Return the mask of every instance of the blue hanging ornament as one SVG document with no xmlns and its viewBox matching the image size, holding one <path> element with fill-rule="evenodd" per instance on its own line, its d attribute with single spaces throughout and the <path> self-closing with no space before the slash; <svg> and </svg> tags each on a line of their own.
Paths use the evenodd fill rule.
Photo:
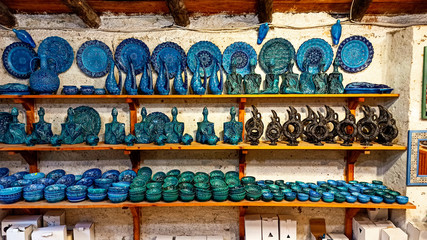
<svg viewBox="0 0 427 240">
<path fill-rule="evenodd" d="M 27 43 L 33 48 L 37 47 L 36 46 L 36 45 L 30 34 L 25 30 L 21 30 L 13 29 L 12 30 L 16 35 L 18 39 L 25 43 Z"/>
<path fill-rule="evenodd" d="M 338 21 L 331 27 L 331 33 L 333 44 L 334 45 L 338 45 L 341 35 L 342 31 L 342 27 L 340 23 L 340 20 L 336 20 Z"/>
<path fill-rule="evenodd" d="M 262 43 L 266 36 L 269 30 L 269 26 L 268 23 L 263 23 L 259 28 L 258 32 L 258 36 L 257 43 L 259 45 Z"/>
</svg>

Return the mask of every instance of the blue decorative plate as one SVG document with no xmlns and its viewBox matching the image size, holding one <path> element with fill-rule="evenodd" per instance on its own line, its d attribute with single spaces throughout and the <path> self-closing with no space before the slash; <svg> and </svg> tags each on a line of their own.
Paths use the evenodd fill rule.
<svg viewBox="0 0 427 240">
<path fill-rule="evenodd" d="M 93 169 L 86 170 L 82 175 L 83 178 L 86 178 L 91 177 L 95 179 L 101 178 L 102 174 L 102 171 L 98 168 L 91 168 Z"/>
<path fill-rule="evenodd" d="M 235 42 L 226 48 L 223 54 L 223 65 L 224 69 L 227 73 L 231 73 L 231 64 L 233 60 L 236 61 L 237 66 L 235 71 L 243 76 L 250 73 L 250 62 L 253 58 L 257 62 L 257 55 L 255 51 L 252 46 L 244 42 Z"/>
<path fill-rule="evenodd" d="M 186 67 L 187 58 L 186 54 L 182 48 L 177 44 L 173 42 L 165 42 L 158 45 L 154 50 L 151 57 L 151 61 L 154 68 L 156 72 L 159 72 L 160 66 L 160 58 L 165 62 L 168 70 L 169 76 L 171 78 L 175 77 L 177 72 L 177 68 L 178 64 L 181 64 L 181 68 L 183 71 Z"/>
<path fill-rule="evenodd" d="M 58 74 L 67 71 L 71 66 L 73 62 L 74 56 L 73 50 L 70 44 L 64 39 L 56 36 L 52 36 L 44 39 L 38 48 L 38 55 L 45 55 L 49 58 L 55 59 L 56 63 L 56 67 L 55 66 L 55 62 L 51 61 L 48 62 L 51 70 L 55 70 L 56 69 Z"/>
<path fill-rule="evenodd" d="M 372 60 L 374 54 L 374 50 L 371 42 L 364 37 L 360 36 L 353 36 L 349 37 L 342 41 L 337 50 L 337 55 L 341 68 L 345 71 L 353 73 L 362 71 L 369 66 Z"/>
<path fill-rule="evenodd" d="M 324 71 L 326 71 L 330 66 L 333 60 L 334 55 L 332 48 L 329 43 L 322 39 L 317 38 L 313 38 L 306 41 L 299 47 L 297 54 L 297 64 L 300 70 L 304 71 L 303 63 L 304 59 L 309 59 L 309 67 L 308 71 L 313 74 L 319 73 L 318 65 L 322 59 L 325 63 Z"/>
<path fill-rule="evenodd" d="M 130 182 L 132 182 L 133 178 L 134 178 L 138 175 L 132 170 L 126 170 L 122 172 L 121 172 L 119 176 L 119 181 Z"/>
<path fill-rule="evenodd" d="M 21 42 L 15 42 L 6 47 L 4 51 L 2 56 L 3 64 L 6 70 L 13 76 L 20 79 L 28 79 L 31 74 L 30 63 L 33 58 L 38 56 L 34 50 L 29 44 Z M 33 70 L 37 69 L 35 65 Z"/>
<path fill-rule="evenodd" d="M 153 137 L 159 134 L 164 134 L 165 124 L 171 121 L 170 120 L 164 113 L 158 112 L 153 112 L 148 115 L 146 119 L 147 124 L 147 128 L 149 132 L 149 136 L 153 136 Z"/>
<path fill-rule="evenodd" d="M 222 55 L 220 49 L 216 45 L 209 41 L 200 41 L 192 45 L 187 54 L 187 63 L 190 70 L 194 73 L 196 69 L 197 61 L 197 57 L 201 63 L 201 67 L 204 66 L 206 70 L 207 77 L 210 77 L 212 74 L 214 63 L 217 62 L 221 65 L 222 63 Z M 202 68 L 199 71 L 201 76 L 204 77 L 204 72 Z"/>
<path fill-rule="evenodd" d="M 13 120 L 13 118 L 11 114 L 7 112 L 0 112 L 0 142 L 4 142 L 4 138 L 5 134 L 7 131 L 8 126 Z"/>
<path fill-rule="evenodd" d="M 286 72 L 290 60 L 295 58 L 295 50 L 292 44 L 287 40 L 283 38 L 276 38 L 270 40 L 264 44 L 259 54 L 259 60 L 261 68 L 267 73 L 270 72 L 269 69 L 271 59 L 274 59 L 275 63 L 275 66 L 272 73 L 281 74 Z"/>
<path fill-rule="evenodd" d="M 90 77 L 101 77 L 106 75 L 109 71 L 110 59 L 113 59 L 111 50 L 106 44 L 100 41 L 96 40 L 91 40 L 83 43 L 77 52 L 76 56 L 77 64 L 81 71 Z"/>
<path fill-rule="evenodd" d="M 81 107 L 74 108 L 74 122 L 78 124 L 82 125 L 83 128 L 85 133 L 85 136 L 90 135 L 94 135 L 98 136 L 101 126 L 101 121 L 99 113 L 94 109 L 92 107 L 84 106 L 79 106 Z"/>
<path fill-rule="evenodd" d="M 149 60 L 150 56 L 149 48 L 147 46 L 143 41 L 133 38 L 129 38 L 122 41 L 117 47 L 115 53 L 115 58 L 118 63 L 119 68 L 123 71 L 127 72 L 128 68 L 128 58 L 132 59 L 136 75 L 142 72 L 144 65 L 146 65 Z"/>
</svg>

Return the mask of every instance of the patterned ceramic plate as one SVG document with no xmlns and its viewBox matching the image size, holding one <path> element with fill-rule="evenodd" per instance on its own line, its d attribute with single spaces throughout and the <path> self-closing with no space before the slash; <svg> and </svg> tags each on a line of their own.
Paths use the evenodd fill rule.
<svg viewBox="0 0 427 240">
<path fill-rule="evenodd" d="M 90 135 L 94 135 L 98 136 L 101 126 L 101 121 L 99 113 L 94 109 L 92 107 L 84 106 L 79 106 L 81 107 L 74 108 L 74 122 L 82 125 L 83 128 L 85 133 L 85 136 Z"/>
<path fill-rule="evenodd" d="M 65 39 L 56 36 L 52 36 L 47 38 L 43 40 L 38 49 L 38 55 L 45 55 L 49 58 L 55 59 L 55 61 L 49 61 L 48 63 L 51 70 L 55 70 L 56 68 L 58 74 L 67 71 L 71 66 L 73 62 L 74 56 L 73 50 L 69 43 Z"/>
<path fill-rule="evenodd" d="M 10 113 L 6 112 L 0 112 L 0 142 L 2 142 L 4 141 L 4 137 L 8 127 L 9 123 L 11 123 L 13 119 L 12 115 Z"/>
<path fill-rule="evenodd" d="M 81 71 L 90 77 L 95 77 L 93 78 L 105 76 L 109 71 L 110 59 L 112 59 L 112 53 L 109 47 L 104 43 L 100 41 L 96 40 L 91 40 L 83 43 L 77 52 L 76 55 L 77 64 Z"/>
<path fill-rule="evenodd" d="M 134 66 L 135 72 L 136 75 L 142 72 L 144 67 L 147 63 L 149 61 L 150 55 L 149 49 L 146 44 L 142 41 L 134 38 L 129 38 L 122 41 L 117 47 L 115 53 L 115 58 L 118 63 L 120 70 L 127 72 L 128 68 L 128 56 L 131 59 Z"/>
<path fill-rule="evenodd" d="M 149 132 L 149 136 L 155 136 L 159 134 L 164 134 L 165 124 L 171 121 L 170 120 L 164 113 L 158 112 L 152 112 L 154 113 L 150 113 L 147 117 L 146 120 Z"/>
<path fill-rule="evenodd" d="M 231 64 L 234 60 L 237 64 L 236 68 L 236 72 L 243 76 L 250 73 L 250 62 L 253 58 L 257 62 L 257 55 L 253 47 L 248 44 L 244 42 L 235 42 L 226 48 L 223 54 L 223 65 L 224 69 L 227 73 L 231 73 Z"/>
<path fill-rule="evenodd" d="M 374 54 L 374 50 L 371 42 L 364 37 L 360 36 L 353 36 L 343 40 L 339 46 L 337 51 L 337 55 L 341 68 L 345 71 L 353 73 L 362 71 L 369 66 L 372 60 Z"/>
<path fill-rule="evenodd" d="M 297 64 L 300 70 L 304 71 L 303 63 L 304 59 L 308 59 L 309 63 L 309 67 L 308 71 L 313 74 L 319 73 L 319 64 L 322 59 L 325 63 L 324 71 L 326 71 L 330 66 L 333 60 L 333 56 L 334 56 L 332 48 L 329 43 L 322 39 L 317 38 L 313 38 L 306 41 L 299 47 L 297 54 Z"/>
<path fill-rule="evenodd" d="M 165 42 L 160 44 L 155 48 L 151 57 L 151 61 L 154 68 L 156 72 L 159 72 L 160 66 L 160 58 L 165 62 L 168 70 L 169 76 L 171 78 L 175 77 L 177 72 L 178 64 L 181 64 L 181 68 L 183 71 L 186 67 L 187 56 L 183 49 L 177 44 L 173 42 Z"/>
<path fill-rule="evenodd" d="M 276 38 L 270 40 L 264 44 L 260 52 L 259 56 L 259 60 L 261 68 L 267 73 L 269 72 L 270 61 L 273 59 L 275 62 L 275 66 L 273 69 L 273 73 L 280 74 L 284 73 L 287 69 L 290 60 L 295 58 L 295 50 L 292 44 L 288 40 L 281 38 Z"/>
<path fill-rule="evenodd" d="M 29 44 L 21 42 L 15 42 L 6 47 L 4 51 L 2 56 L 3 64 L 6 70 L 13 76 L 20 79 L 25 79 L 29 78 L 31 73 L 30 64 L 31 60 L 35 57 L 37 57 L 37 53 L 34 50 Z"/>
<path fill-rule="evenodd" d="M 196 69 L 197 61 L 197 57 L 201 62 L 201 67 L 203 66 L 205 67 L 207 77 L 210 77 L 212 74 L 214 63 L 217 62 L 221 65 L 222 63 L 222 55 L 220 49 L 216 45 L 211 42 L 207 41 L 200 41 L 191 46 L 188 52 L 187 61 L 190 70 L 194 73 Z M 204 72 L 202 67 L 199 72 L 203 78 L 204 76 Z"/>
</svg>

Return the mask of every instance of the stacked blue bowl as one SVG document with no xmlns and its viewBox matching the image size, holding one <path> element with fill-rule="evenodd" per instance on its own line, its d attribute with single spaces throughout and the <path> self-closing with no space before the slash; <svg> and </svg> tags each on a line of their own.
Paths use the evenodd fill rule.
<svg viewBox="0 0 427 240">
<path fill-rule="evenodd" d="M 75 185 L 71 186 L 66 189 L 67 199 L 71 202 L 80 202 L 85 200 L 87 195 L 87 186 L 83 185 Z"/>
<path fill-rule="evenodd" d="M 89 199 L 93 202 L 99 202 L 104 200 L 107 196 L 107 189 L 105 188 L 96 188 L 92 186 L 87 189 L 88 192 L 87 195 Z"/>
<path fill-rule="evenodd" d="M 112 179 L 114 183 L 119 181 L 119 177 L 120 173 L 118 170 L 109 170 L 103 173 L 101 178 Z"/>
<path fill-rule="evenodd" d="M 62 184 L 55 184 L 45 187 L 44 192 L 44 196 L 47 201 L 51 203 L 53 203 L 61 201 L 65 199 L 65 191 L 67 187 L 66 185 Z"/>
<path fill-rule="evenodd" d="M 5 204 L 9 204 L 17 202 L 21 200 L 22 196 L 22 187 L 12 187 L 8 188 L 0 189 L 0 202 Z"/>
<path fill-rule="evenodd" d="M 35 182 L 39 179 L 41 179 L 45 177 L 45 174 L 40 172 L 35 172 L 37 173 L 32 173 L 24 175 L 23 178 L 23 179 L 30 180 L 33 182 Z"/>
<path fill-rule="evenodd" d="M 55 184 L 55 180 L 50 178 L 41 178 L 43 179 L 39 179 L 35 181 L 35 184 L 42 184 L 46 186 L 52 185 Z"/>
<path fill-rule="evenodd" d="M 20 171 L 22 172 L 18 172 L 11 175 L 12 176 L 16 177 L 18 180 L 23 179 L 24 176 L 30 173 L 27 171 Z"/>
<path fill-rule="evenodd" d="M 1 184 L 4 188 L 8 188 L 11 187 L 13 182 L 17 181 L 17 178 L 14 176 L 5 176 L 1 178 L 0 179 L 0 186 Z"/>
<path fill-rule="evenodd" d="M 163 200 L 166 202 L 173 202 L 178 200 L 179 195 L 179 191 L 177 187 L 178 185 L 178 178 L 174 176 L 167 176 L 164 180 L 162 187 L 162 192 Z"/>
<path fill-rule="evenodd" d="M 132 202 L 139 202 L 143 201 L 145 197 L 146 188 L 145 186 L 142 186 L 138 187 L 133 187 L 129 189 L 129 200 Z"/>
<path fill-rule="evenodd" d="M 195 192 L 194 187 L 191 183 L 183 182 L 181 184 L 180 182 L 178 186 L 179 192 L 179 196 L 181 201 L 185 202 L 189 202 L 194 200 L 195 198 Z"/>
<path fill-rule="evenodd" d="M 76 179 L 75 175 L 71 174 L 66 174 L 68 175 L 65 175 L 60 178 L 56 181 L 56 184 L 60 184 L 65 185 L 68 187 L 74 185 L 76 181 Z"/>
<path fill-rule="evenodd" d="M 112 184 L 114 180 L 112 179 L 114 178 L 99 178 L 94 180 L 94 183 L 97 188 L 101 188 L 108 189 Z"/>
<path fill-rule="evenodd" d="M 66 175 L 66 172 L 64 170 L 60 169 L 55 169 L 57 170 L 54 170 L 48 173 L 46 176 L 47 179 L 53 179 L 55 182 L 62 177 Z"/>
<path fill-rule="evenodd" d="M 109 200 L 114 203 L 118 203 L 126 201 L 128 194 L 128 189 L 130 188 L 122 187 L 109 187 L 107 192 Z"/>
<path fill-rule="evenodd" d="M 26 201 L 31 202 L 35 202 L 40 200 L 43 199 L 44 195 L 44 193 L 45 185 L 41 184 L 32 184 L 23 188 L 23 197 Z"/>
<path fill-rule="evenodd" d="M 229 193 L 229 188 L 227 184 L 223 179 L 224 173 L 220 172 L 223 174 L 215 173 L 218 175 L 214 175 L 214 178 L 212 178 L 212 172 L 211 175 L 210 183 L 212 190 L 212 196 L 213 200 L 218 202 L 222 202 L 228 199 Z"/>
<path fill-rule="evenodd" d="M 156 202 L 161 200 L 162 196 L 162 192 L 161 188 L 154 187 L 146 190 L 146 200 L 149 202 Z"/>
<path fill-rule="evenodd" d="M 121 173 L 120 173 L 119 177 L 119 181 L 128 182 L 132 182 L 132 180 L 137 176 L 137 172 L 136 174 L 133 170 L 126 170 Z"/>
<path fill-rule="evenodd" d="M 24 187 L 28 185 L 30 185 L 34 182 L 33 181 L 26 179 L 21 179 L 19 180 L 18 180 L 12 183 L 11 186 L 14 187 Z"/>
<path fill-rule="evenodd" d="M 94 184 L 94 180 L 96 180 L 92 177 L 83 177 L 83 178 L 76 182 L 75 185 L 83 185 L 87 187 L 89 187 L 93 185 Z"/>
<path fill-rule="evenodd" d="M 9 172 L 10 172 L 8 168 L 2 167 L 4 168 L 0 168 L 0 178 L 7 176 L 9 176 Z"/>
</svg>

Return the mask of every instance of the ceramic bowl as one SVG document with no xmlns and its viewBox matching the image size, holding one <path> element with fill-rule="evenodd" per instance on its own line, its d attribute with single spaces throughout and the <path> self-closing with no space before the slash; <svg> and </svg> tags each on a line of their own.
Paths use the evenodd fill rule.
<svg viewBox="0 0 427 240">
<path fill-rule="evenodd" d="M 6 176 L 1 178 L 0 179 L 0 185 L 4 186 L 6 188 L 11 187 L 12 183 L 18 180 L 17 179 L 15 176 Z"/>
<path fill-rule="evenodd" d="M 45 174 L 40 172 L 35 172 L 37 173 L 32 173 L 24 175 L 24 177 L 23 178 L 27 180 L 36 181 L 38 179 L 44 178 L 45 176 Z"/>
<path fill-rule="evenodd" d="M 18 180 L 23 179 L 23 176 L 27 174 L 29 174 L 29 172 L 25 171 L 20 171 L 22 172 L 17 172 L 11 175 L 17 178 Z"/>
<path fill-rule="evenodd" d="M 300 192 L 300 193 L 297 194 L 297 197 L 299 201 L 307 201 L 309 199 L 309 195 L 305 193 Z"/>
<path fill-rule="evenodd" d="M 368 195 L 372 195 L 370 196 L 375 195 L 375 191 L 372 189 L 365 189 L 364 191 L 363 189 L 363 194 Z"/>
<path fill-rule="evenodd" d="M 352 192 L 351 195 L 357 197 L 362 194 L 358 192 Z"/>
<path fill-rule="evenodd" d="M 327 182 L 330 186 L 335 187 L 337 187 L 337 182 L 334 180 L 327 180 Z"/>
<path fill-rule="evenodd" d="M 169 171 L 165 174 L 168 176 L 173 176 L 177 177 L 180 175 L 181 171 L 178 169 L 173 169 Z"/>
<path fill-rule="evenodd" d="M 139 169 L 137 173 L 137 175 L 149 175 L 151 178 L 152 172 L 151 168 L 147 167 L 143 167 Z"/>
<path fill-rule="evenodd" d="M 43 194 L 43 190 L 37 190 L 39 191 L 35 191 L 23 192 L 23 198 L 28 202 L 35 202 L 43 199 L 44 195 Z"/>
<path fill-rule="evenodd" d="M 77 86 L 71 85 L 64 85 L 62 91 L 63 94 L 68 95 L 77 95 L 79 92 L 79 88 L 78 90 Z"/>
<path fill-rule="evenodd" d="M 83 178 L 76 182 L 75 185 L 83 185 L 89 187 L 93 185 L 94 183 L 94 178 L 90 177 L 87 177 Z"/>
<path fill-rule="evenodd" d="M 119 181 L 119 177 L 120 173 L 118 170 L 109 170 L 107 171 L 102 174 L 102 178 L 106 178 L 113 179 L 113 182 L 115 182 Z M 151 177 L 151 174 L 150 175 Z"/>
<path fill-rule="evenodd" d="M 105 95 L 106 94 L 106 90 L 103 88 L 95 88 L 94 91 L 95 95 Z"/>
<path fill-rule="evenodd" d="M 409 199 L 407 196 L 396 196 L 396 201 L 398 204 L 402 204 L 403 205 L 408 203 Z"/>
<path fill-rule="evenodd" d="M 22 197 L 22 187 L 14 187 L 10 188 L 0 189 L 0 202 L 6 204 L 11 204 L 19 201 Z"/>
<path fill-rule="evenodd" d="M 347 198 L 339 193 L 338 193 L 334 195 L 334 201 L 340 203 L 344 202 L 346 199 Z"/>
<path fill-rule="evenodd" d="M 255 183 L 256 179 L 255 177 L 251 176 L 246 176 L 242 178 L 241 181 L 243 185 L 247 185 L 253 183 Z M 266 185 L 268 185 L 267 182 Z"/>
<path fill-rule="evenodd" d="M 286 192 L 284 195 L 286 201 L 294 201 L 296 199 L 297 193 L 293 192 Z"/>
<path fill-rule="evenodd" d="M 108 197 L 112 203 L 118 203 L 123 202 L 127 199 L 127 195 L 129 194 L 125 193 L 110 193 L 109 191 L 108 196 Z"/>
<path fill-rule="evenodd" d="M 94 86 L 87 85 L 83 85 L 80 87 L 80 91 L 82 95 L 93 95 L 95 91 L 95 90 Z"/>
<path fill-rule="evenodd" d="M 105 194 L 107 193 L 107 189 L 103 188 L 98 188 L 90 187 L 87 189 L 89 195 L 90 194 Z"/>
<path fill-rule="evenodd" d="M 23 187 L 29 185 L 33 183 L 33 181 L 25 179 L 22 179 L 18 180 L 12 183 L 11 186 L 14 187 Z"/>
<path fill-rule="evenodd" d="M 161 172 L 156 172 L 152 177 L 152 181 L 159 182 L 163 182 L 166 177 L 166 173 L 159 171 Z"/>
<path fill-rule="evenodd" d="M 9 171 L 10 172 L 8 168 L 2 167 L 4 168 L 0 168 L 0 178 L 4 177 L 9 175 Z"/>
<path fill-rule="evenodd" d="M 383 202 L 383 198 L 379 196 L 375 196 L 374 195 L 370 196 L 370 198 L 371 202 L 375 203 L 379 203 Z"/>
<path fill-rule="evenodd" d="M 56 181 L 56 184 L 63 184 L 67 186 L 70 186 L 74 184 L 75 183 L 75 179 L 76 179 L 74 175 L 72 174 L 68 174 L 66 175 L 65 175 Z"/>
<path fill-rule="evenodd" d="M 383 201 L 388 204 L 391 204 L 395 202 L 396 201 L 396 197 L 392 195 L 387 194 L 383 196 Z"/>
<path fill-rule="evenodd" d="M 383 185 L 383 182 L 378 180 L 373 180 L 372 183 L 376 185 Z"/>
<path fill-rule="evenodd" d="M 357 197 L 350 195 L 346 195 L 348 196 L 345 196 L 347 202 L 349 203 L 353 203 L 357 201 Z"/>
<path fill-rule="evenodd" d="M 109 187 L 108 189 L 108 193 L 113 193 L 122 194 L 126 193 L 126 194 L 128 193 L 128 189 L 123 187 Z"/>
<path fill-rule="evenodd" d="M 90 201 L 95 202 L 99 202 L 105 200 L 106 196 L 107 198 L 107 193 L 103 194 L 92 194 L 88 193 L 87 196 L 90 200 Z"/>
<path fill-rule="evenodd" d="M 225 177 L 226 179 L 229 178 L 239 178 L 239 172 L 235 171 L 229 171 L 225 173 Z"/>
<path fill-rule="evenodd" d="M 74 175 L 75 179 L 75 183 L 76 182 L 80 181 L 83 177 L 82 175 Z"/>
<path fill-rule="evenodd" d="M 389 194 L 395 197 L 402 195 L 398 192 L 396 191 L 395 191 L 389 191 Z"/>
<path fill-rule="evenodd" d="M 370 200 L 370 196 L 362 194 L 361 193 L 358 197 L 358 201 L 361 203 L 368 203 Z"/>
<path fill-rule="evenodd" d="M 137 175 L 138 174 L 134 171 L 129 169 L 127 170 L 126 170 L 120 173 L 119 177 L 119 181 L 128 182 L 132 182 L 132 181 Z"/>
<path fill-rule="evenodd" d="M 63 169 L 58 169 L 54 170 L 50 172 L 46 175 L 46 178 L 52 179 L 56 181 L 57 180 L 63 176 L 67 174 L 66 173 Z"/>
<path fill-rule="evenodd" d="M 88 170 L 87 170 L 82 174 L 83 178 L 90 177 L 94 178 L 95 179 L 101 178 L 102 176 L 102 171 L 98 168 L 93 168 Z"/>
<path fill-rule="evenodd" d="M 129 190 L 130 186 L 131 183 L 129 182 L 119 182 L 115 183 L 112 183 L 112 186 L 115 187 L 125 188 L 125 189 Z"/>
<path fill-rule="evenodd" d="M 220 170 L 215 170 L 211 172 L 209 173 L 211 174 L 209 174 L 211 178 L 219 177 L 221 178 L 225 178 L 225 174 Z"/>
</svg>

